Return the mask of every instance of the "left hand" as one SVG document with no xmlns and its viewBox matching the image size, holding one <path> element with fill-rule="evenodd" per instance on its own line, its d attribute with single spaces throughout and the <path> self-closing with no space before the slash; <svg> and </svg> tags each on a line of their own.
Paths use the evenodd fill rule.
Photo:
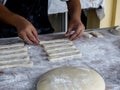
<svg viewBox="0 0 120 90">
<path fill-rule="evenodd" d="M 69 23 L 69 25 L 67 33 L 65 35 L 66 37 L 70 37 L 70 40 L 75 40 L 81 37 L 83 33 L 85 28 L 82 22 L 80 21 L 82 20 L 71 20 Z M 72 35 L 72 31 L 74 31 L 74 33 Z"/>
</svg>

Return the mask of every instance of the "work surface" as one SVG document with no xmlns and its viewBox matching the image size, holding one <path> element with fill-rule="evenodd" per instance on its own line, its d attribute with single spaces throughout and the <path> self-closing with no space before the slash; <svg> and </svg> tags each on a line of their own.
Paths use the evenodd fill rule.
<svg viewBox="0 0 120 90">
<path fill-rule="evenodd" d="M 54 68 L 64 66 L 76 66 L 81 67 L 90 68 L 95 70 L 101 74 L 105 80 L 107 86 L 106 87 L 107 89 L 105 90 L 120 90 L 120 36 L 116 36 L 109 33 L 107 29 L 105 31 L 104 29 L 99 31 L 104 34 L 104 38 L 92 38 L 90 39 L 82 38 L 75 41 L 74 40 L 74 44 L 83 55 L 81 59 L 77 58 L 70 58 L 65 60 L 54 62 L 49 62 L 47 59 L 46 55 L 41 46 L 37 46 L 27 45 L 30 57 L 34 64 L 34 66 L 29 68 L 24 68 L 20 67 L 16 68 L 12 68 L 0 70 L 4 72 L 3 75 L 1 72 L 0 77 L 0 90 L 36 90 L 36 86 L 39 79 L 42 74 Z M 40 38 L 42 40 L 50 40 L 59 38 L 63 38 L 63 34 L 55 34 L 51 35 L 41 35 Z M 19 42 L 18 38 L 15 38 L 11 39 L 2 39 L 0 40 L 0 44 L 6 44 L 9 42 Z"/>
</svg>

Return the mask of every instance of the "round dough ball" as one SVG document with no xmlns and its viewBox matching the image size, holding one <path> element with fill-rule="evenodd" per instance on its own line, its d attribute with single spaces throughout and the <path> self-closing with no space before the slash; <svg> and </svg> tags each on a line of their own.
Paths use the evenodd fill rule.
<svg viewBox="0 0 120 90">
<path fill-rule="evenodd" d="M 92 70 L 88 69 L 73 67 L 62 67 L 60 68 L 59 68 L 49 71 L 43 75 L 41 77 L 39 81 L 37 86 L 37 90 L 105 90 L 105 83 L 102 77 L 96 72 Z"/>
</svg>

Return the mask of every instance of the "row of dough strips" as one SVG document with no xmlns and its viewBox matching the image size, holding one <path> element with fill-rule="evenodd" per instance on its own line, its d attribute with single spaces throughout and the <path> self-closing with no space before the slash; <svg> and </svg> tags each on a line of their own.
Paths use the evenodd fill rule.
<svg viewBox="0 0 120 90">
<path fill-rule="evenodd" d="M 65 59 L 70 59 L 68 58 L 75 57 L 73 58 L 77 57 L 78 58 L 82 56 L 82 55 L 78 49 L 77 51 L 77 49 L 73 44 L 73 42 L 68 39 L 55 39 L 57 40 L 43 41 L 40 42 L 43 47 L 44 47 L 44 49 L 48 56 L 48 60 L 51 61 L 53 61 Z"/>
<path fill-rule="evenodd" d="M 15 43 L 17 44 L 4 45 L 0 45 L 0 69 L 14 67 L 28 67 L 33 65 L 33 62 L 30 61 L 29 56 L 27 50 L 27 46 L 26 48 L 24 43 Z"/>
</svg>

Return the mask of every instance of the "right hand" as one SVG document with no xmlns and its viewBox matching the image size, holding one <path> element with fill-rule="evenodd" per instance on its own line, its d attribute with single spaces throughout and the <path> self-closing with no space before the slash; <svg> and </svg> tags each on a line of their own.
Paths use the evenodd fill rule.
<svg viewBox="0 0 120 90">
<path fill-rule="evenodd" d="M 18 36 L 26 42 L 26 43 L 31 44 L 39 44 L 39 40 L 37 32 L 35 28 L 29 21 L 24 18 L 21 17 L 20 20 L 19 19 L 16 25 L 17 30 L 18 32 Z"/>
</svg>

